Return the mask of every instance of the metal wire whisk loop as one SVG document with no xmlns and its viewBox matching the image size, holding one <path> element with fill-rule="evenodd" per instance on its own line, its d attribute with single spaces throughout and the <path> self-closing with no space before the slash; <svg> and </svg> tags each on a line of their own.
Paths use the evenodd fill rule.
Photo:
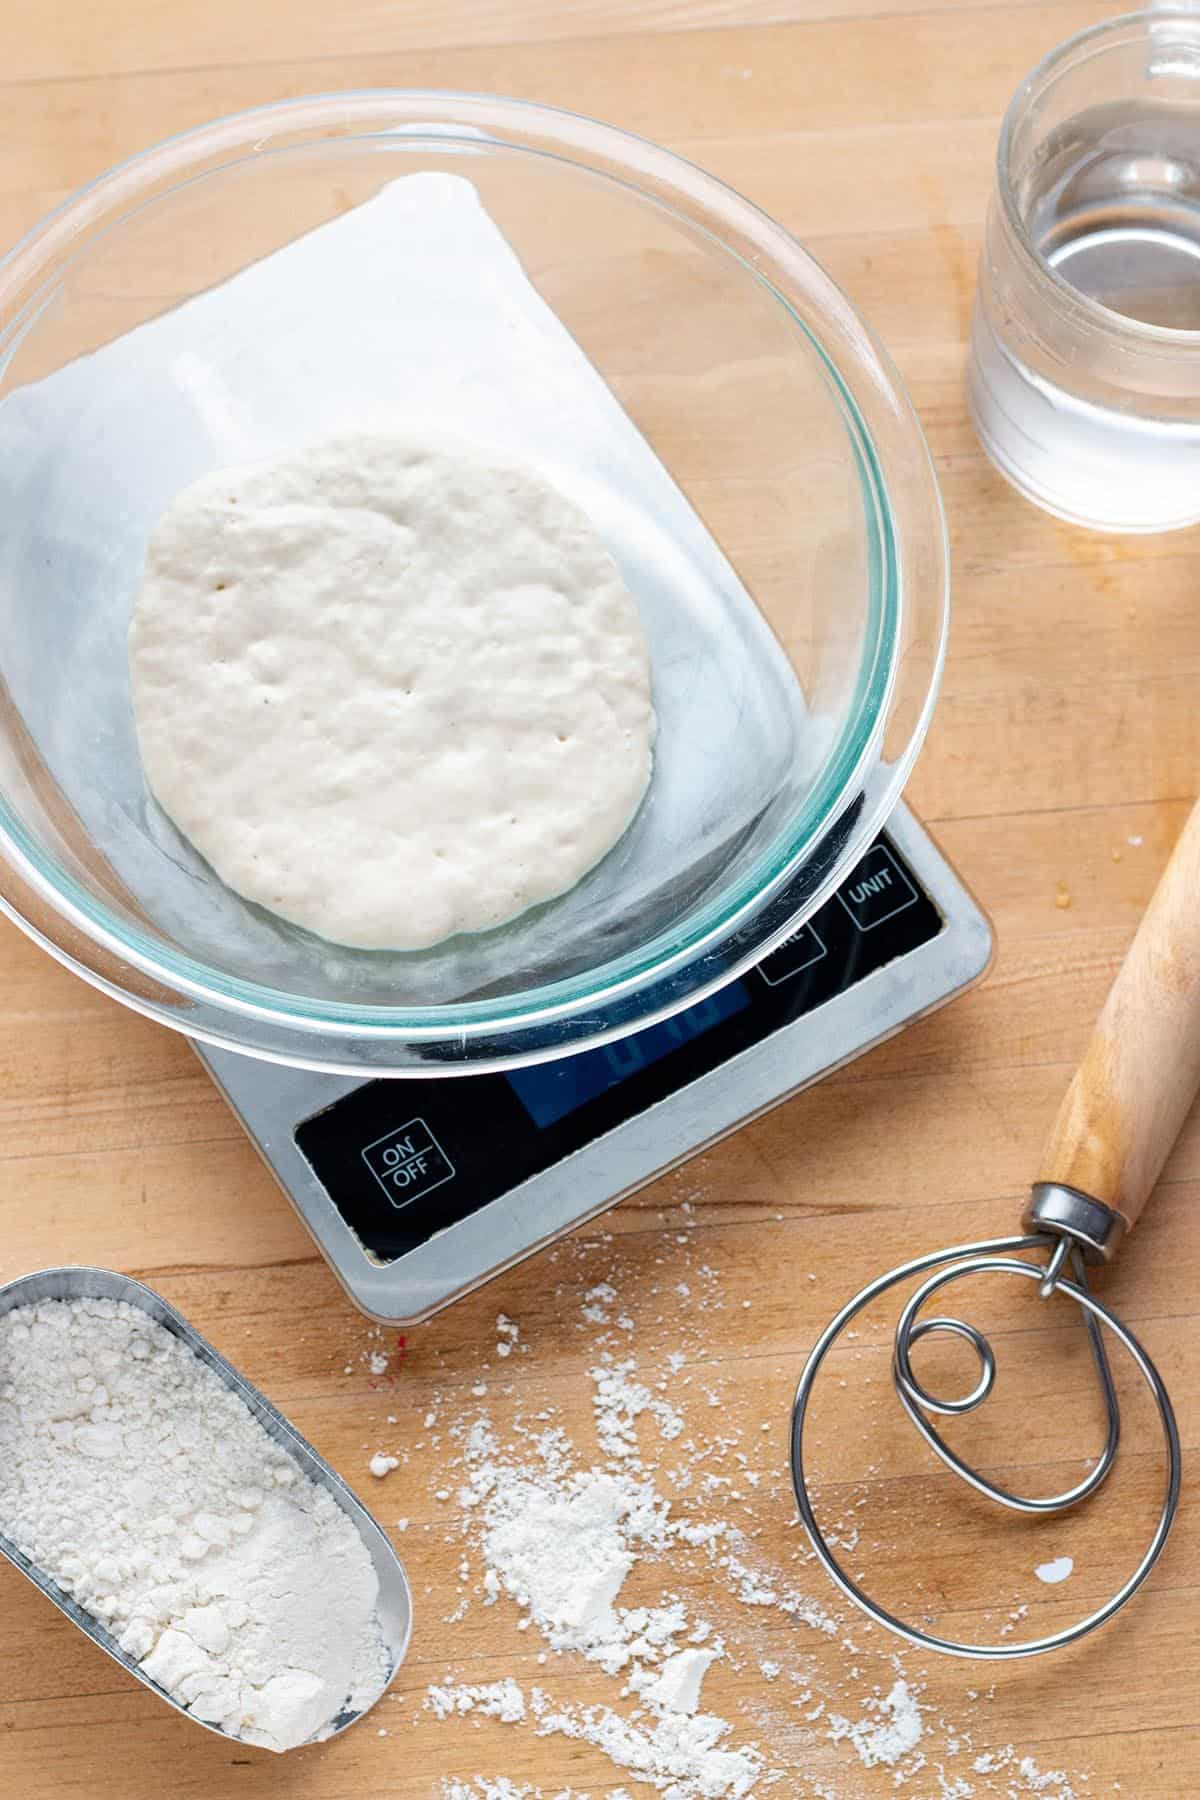
<svg viewBox="0 0 1200 1800">
<path fill-rule="evenodd" d="M 1078 1250 L 1066 1238 L 1058 1240 L 1044 1272 L 1033 1265 L 985 1255 L 970 1256 L 929 1276 L 914 1293 L 901 1313 L 896 1329 L 892 1371 L 894 1385 L 908 1417 L 941 1461 L 980 1493 L 1009 1509 L 1034 1516 L 1060 1512 L 1079 1504 L 1102 1485 L 1114 1463 L 1120 1439 L 1120 1411 L 1107 1354 L 1098 1324 L 1091 1312 L 1085 1312 L 1085 1324 L 1105 1404 L 1107 1427 L 1105 1446 L 1094 1466 L 1078 1483 L 1056 1495 L 1034 1498 L 1019 1495 L 987 1478 L 950 1448 L 926 1415 L 956 1416 L 971 1412 L 989 1397 L 995 1380 L 996 1359 L 989 1341 L 977 1328 L 956 1318 L 938 1317 L 920 1321 L 918 1314 L 934 1294 L 961 1278 L 995 1272 L 1019 1272 L 1039 1277 L 1039 1291 L 1045 1299 L 1060 1288 L 1062 1266 L 1069 1260 L 1080 1288 L 1088 1292 L 1084 1262 Z M 935 1396 L 920 1384 L 911 1370 L 911 1348 L 920 1338 L 942 1332 L 969 1341 L 979 1357 L 982 1372 L 976 1387 L 960 1398 L 949 1401 Z"/>
<path fill-rule="evenodd" d="M 1178 1432 L 1171 1403 L 1159 1374 L 1136 1338 L 1089 1289 L 1081 1249 L 1067 1237 L 1037 1233 L 958 1246 L 916 1258 L 869 1284 L 838 1313 L 814 1346 L 799 1382 L 793 1408 L 791 1462 L 798 1509 L 816 1553 L 832 1580 L 871 1618 L 917 1646 L 967 1658 L 1005 1660 L 1042 1653 L 1070 1644 L 1106 1623 L 1140 1587 L 1161 1553 L 1178 1506 L 1181 1462 Z M 855 1318 L 891 1288 L 923 1276 L 903 1308 L 894 1333 L 892 1379 L 905 1413 L 943 1464 L 980 1494 L 1015 1512 L 1046 1516 L 1075 1507 L 1095 1493 L 1111 1473 L 1120 1440 L 1120 1408 L 1104 1339 L 1106 1329 L 1122 1345 L 1151 1391 L 1168 1449 L 1163 1506 L 1150 1541 L 1132 1574 L 1104 1605 L 1077 1623 L 1032 1641 L 971 1644 L 945 1638 L 898 1617 L 876 1602 L 837 1560 L 816 1519 L 805 1467 L 805 1433 L 813 1387 L 829 1350 Z M 993 1391 L 997 1359 L 987 1336 L 971 1323 L 947 1314 L 921 1318 L 923 1307 L 958 1280 L 996 1274 L 1035 1280 L 1044 1299 L 1060 1294 L 1081 1308 L 1108 1421 L 1104 1446 L 1094 1465 L 1075 1485 L 1055 1495 L 1033 1497 L 1016 1494 L 969 1464 L 947 1444 L 931 1419 L 961 1416 L 980 1407 Z M 924 1338 L 941 1333 L 969 1342 L 979 1359 L 980 1376 L 969 1392 L 955 1398 L 937 1395 L 922 1385 L 912 1367 L 912 1348 Z M 1023 1259 L 1029 1251 L 1048 1252 L 1046 1262 Z"/>
</svg>

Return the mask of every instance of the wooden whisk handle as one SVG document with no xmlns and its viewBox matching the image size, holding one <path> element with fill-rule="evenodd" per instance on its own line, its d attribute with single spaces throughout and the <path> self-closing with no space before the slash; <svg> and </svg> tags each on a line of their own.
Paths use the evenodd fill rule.
<svg viewBox="0 0 1200 1800">
<path fill-rule="evenodd" d="M 1200 1085 L 1200 800 L 1190 814 L 1111 989 L 1082 1062 L 1062 1102 L 1044 1157 L 1042 1180 L 1078 1190 L 1118 1212 L 1129 1227 L 1138 1221 Z"/>
</svg>

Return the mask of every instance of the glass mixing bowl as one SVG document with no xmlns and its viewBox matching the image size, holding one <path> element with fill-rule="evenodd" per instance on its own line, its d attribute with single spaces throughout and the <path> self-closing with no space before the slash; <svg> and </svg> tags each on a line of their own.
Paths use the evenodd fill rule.
<svg viewBox="0 0 1200 1800">
<path fill-rule="evenodd" d="M 104 175 L 45 220 L 0 265 L 0 900 L 16 922 L 75 970 L 126 1003 L 197 1038 L 279 1061 L 347 1072 L 447 1074 L 542 1059 L 612 1038 L 700 1002 L 797 928 L 851 868 L 894 805 L 925 732 L 942 663 L 947 615 L 946 536 L 935 479 L 917 421 L 888 360 L 839 290 L 785 231 L 715 179 L 655 146 L 589 120 L 512 100 L 436 92 L 359 92 L 300 99 L 222 120 L 174 138 Z M 263 456 L 347 424 L 445 425 L 529 457 L 589 509 L 639 600 L 651 647 L 659 731 L 652 788 L 624 839 L 574 890 L 501 928 L 416 953 L 351 951 L 316 939 L 234 896 L 163 815 L 144 786 L 129 698 L 125 635 L 148 530 L 173 493 L 206 470 Z"/>
</svg>

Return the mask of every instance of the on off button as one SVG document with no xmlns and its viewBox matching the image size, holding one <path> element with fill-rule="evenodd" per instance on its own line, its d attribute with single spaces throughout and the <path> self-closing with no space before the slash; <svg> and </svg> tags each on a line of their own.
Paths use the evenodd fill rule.
<svg viewBox="0 0 1200 1800">
<path fill-rule="evenodd" d="M 416 1117 L 363 1148 L 362 1159 L 391 1203 L 399 1209 L 454 1178 L 455 1169 L 424 1120 Z"/>
</svg>

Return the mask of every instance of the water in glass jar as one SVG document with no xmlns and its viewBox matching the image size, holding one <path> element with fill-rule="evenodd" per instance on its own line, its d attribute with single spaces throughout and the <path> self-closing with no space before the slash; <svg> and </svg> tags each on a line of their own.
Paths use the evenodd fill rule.
<svg viewBox="0 0 1200 1800">
<path fill-rule="evenodd" d="M 1046 264 L 1082 294 L 1136 323 L 1200 332 L 1200 117 L 1131 105 L 1101 108 L 1072 122 L 1059 153 L 1046 156 L 1030 174 L 1020 201 L 1034 245 Z"/>
<path fill-rule="evenodd" d="M 1080 327 L 1078 345 L 1068 345 L 1059 381 L 1051 361 L 1034 349 L 1042 334 L 1022 328 L 1002 302 L 1002 282 L 982 291 L 974 325 L 972 403 L 984 446 L 1017 486 L 1054 512 L 1078 522 L 1121 530 L 1162 530 L 1200 519 L 1200 126 L 1195 108 L 1157 108 L 1144 100 L 1101 106 L 1072 118 L 1042 145 L 1012 189 L 1014 201 L 1043 266 L 1112 316 L 1108 334 L 1103 315 Z M 1196 336 L 1192 346 L 1164 339 L 1145 325 Z"/>
</svg>

